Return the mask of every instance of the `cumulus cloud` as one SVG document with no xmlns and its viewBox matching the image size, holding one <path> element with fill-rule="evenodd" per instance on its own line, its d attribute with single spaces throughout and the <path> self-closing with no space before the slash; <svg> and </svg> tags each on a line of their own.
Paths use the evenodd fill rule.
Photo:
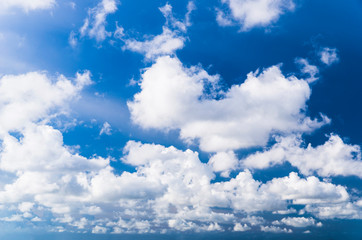
<svg viewBox="0 0 362 240">
<path fill-rule="evenodd" d="M 321 49 L 319 53 L 321 62 L 329 66 L 333 64 L 338 62 L 339 60 L 338 53 L 336 48 L 330 48 L 326 47 L 322 49 Z"/>
<path fill-rule="evenodd" d="M 292 208 L 285 210 L 279 210 L 272 213 L 274 214 L 286 215 L 288 214 L 297 213 L 296 209 Z"/>
<path fill-rule="evenodd" d="M 295 204 L 321 204 L 340 203 L 345 202 L 349 200 L 349 195 L 345 187 L 326 182 L 322 182 L 316 177 L 312 176 L 305 179 L 299 177 L 297 173 L 293 172 L 286 177 L 280 178 L 275 178 L 261 187 L 270 193 L 279 194 L 283 200 L 291 200 Z M 319 197 L 315 198 L 316 194 Z"/>
<path fill-rule="evenodd" d="M 21 217 L 3 219 L 3 221 L 27 219 L 41 221 L 41 217 L 54 216 L 49 219 L 55 224 L 59 223 L 62 231 L 71 228 L 80 229 L 96 233 L 112 232 L 116 233 L 151 232 L 156 228 L 169 229 L 181 231 L 223 231 L 222 224 L 234 224 L 234 231 L 245 231 L 250 229 L 249 225 L 258 226 L 266 221 L 252 215 L 262 211 L 274 211 L 287 210 L 289 204 L 308 204 L 306 211 L 316 215 L 324 215 L 324 207 L 333 207 L 349 203 L 349 197 L 344 187 L 321 181 L 314 177 L 304 179 L 293 173 L 287 177 L 274 179 L 265 183 L 255 180 L 250 171 L 246 170 L 241 172 L 234 178 L 221 182 L 213 182 L 215 176 L 210 165 L 201 162 L 197 153 L 190 150 L 183 151 L 176 148 L 153 144 L 147 144 L 131 141 L 125 147 L 124 163 L 135 166 L 135 172 L 124 172 L 118 175 L 114 173 L 108 159 L 96 158 L 87 159 L 78 155 L 69 153 L 54 129 L 42 126 L 36 126 L 41 129 L 46 128 L 46 132 L 40 133 L 44 140 L 34 139 L 34 149 L 45 144 L 44 148 L 58 149 L 59 153 L 53 154 L 51 158 L 45 153 L 38 153 L 37 160 L 41 162 L 28 164 L 29 159 L 25 156 L 17 161 L 24 161 L 24 166 L 17 168 L 5 168 L 4 171 L 14 172 L 14 179 L 4 185 L 0 193 L 1 202 L 5 204 L 19 203 L 11 216 L 21 215 Z M 19 152 L 29 144 L 27 140 L 18 140 L 18 147 L 11 150 Z M 261 231 L 280 231 L 279 227 L 266 227 Z M 243 213 L 248 213 L 248 217 L 240 217 Z M 213 209 L 226 209 L 220 212 Z M 60 143 L 54 143 L 52 137 Z M 29 136 L 25 134 L 24 139 Z M 33 151 L 33 155 L 38 151 Z"/>
<path fill-rule="evenodd" d="M 153 37 L 149 40 L 142 41 L 138 41 L 133 39 L 125 39 L 125 46 L 122 48 L 143 54 L 144 54 L 147 59 L 151 59 L 157 56 L 161 55 L 165 55 L 174 54 L 175 51 L 184 47 L 185 38 L 183 36 L 179 36 L 176 32 L 164 27 L 162 34 Z"/>
<path fill-rule="evenodd" d="M 117 0 L 101 0 L 96 7 L 89 9 L 88 14 L 89 16 L 84 20 L 84 24 L 80 29 L 80 36 L 82 37 L 87 36 L 91 38 L 95 38 L 97 42 L 103 41 L 108 37 L 112 35 L 112 33 L 106 31 L 106 26 L 107 22 L 106 21 L 107 15 L 114 13 L 117 9 Z"/>
<path fill-rule="evenodd" d="M 140 53 L 145 55 L 145 58 L 153 60 L 159 56 L 166 55 L 174 55 L 176 50 L 182 49 L 186 40 L 185 34 L 189 26 L 191 26 L 190 14 L 195 8 L 194 3 L 190 1 L 187 6 L 187 12 L 183 21 L 179 20 L 174 17 L 172 11 L 172 6 L 168 3 L 164 6 L 160 8 L 160 10 L 165 18 L 166 22 L 162 29 L 163 30 L 160 35 L 152 36 L 146 36 L 146 39 L 142 41 L 130 38 L 124 38 L 124 42 L 125 44 L 123 48 L 125 50 L 129 50 Z"/>
<path fill-rule="evenodd" d="M 43 73 L 39 72 L 35 72 L 19 75 L 6 75 L 0 78 L 0 135 L 7 133 L 9 131 L 18 131 L 22 129 L 32 122 L 36 122 L 42 120 L 50 120 L 50 117 L 53 116 L 52 111 L 61 112 L 65 109 L 67 101 L 76 98 L 80 90 L 85 86 L 91 84 L 90 76 L 90 72 L 87 71 L 83 73 L 78 73 L 76 77 L 73 81 L 68 79 L 61 75 L 54 82 Z"/>
<path fill-rule="evenodd" d="M 251 229 L 247 224 L 241 225 L 243 224 L 237 223 L 236 223 L 233 228 L 233 231 L 240 232 L 247 231 Z"/>
<path fill-rule="evenodd" d="M 286 12 L 294 10 L 295 5 L 293 0 L 221 0 L 222 4 L 227 6 L 226 10 L 217 9 L 217 21 L 220 26 L 240 25 L 242 31 L 247 31 L 255 27 L 265 27 L 278 20 L 280 16 Z"/>
<path fill-rule="evenodd" d="M 329 122 L 328 118 L 323 116 L 321 121 L 313 120 L 306 116 L 306 102 L 309 98 L 311 91 L 307 81 L 298 79 L 294 76 L 286 77 L 281 73 L 280 66 L 275 66 L 265 69 L 261 72 L 249 73 L 244 83 L 238 85 L 234 85 L 225 93 L 218 89 L 219 75 L 210 75 L 199 66 L 186 67 L 175 57 L 164 56 L 157 59 L 153 65 L 145 70 L 140 83 L 141 91 L 134 96 L 134 100 L 127 102 L 133 122 L 144 128 L 153 128 L 163 130 L 180 129 L 180 137 L 187 142 L 199 141 L 200 147 L 203 151 L 213 152 L 224 151 L 263 145 L 267 143 L 270 134 L 277 132 L 285 133 L 298 132 L 309 132 Z M 213 97 L 218 95 L 222 97 L 218 101 Z"/>
<path fill-rule="evenodd" d="M 322 177 L 341 176 L 349 176 L 353 175 L 362 178 L 362 168 L 361 151 L 359 145 L 352 145 L 344 143 L 342 139 L 337 135 L 330 135 L 329 139 L 322 145 L 315 147 L 313 147 L 309 144 L 306 148 L 302 147 L 303 143 L 302 139 L 298 136 L 291 136 L 283 138 L 277 138 L 277 143 L 270 148 L 264 151 L 253 154 L 243 160 L 243 166 L 260 169 L 266 168 L 286 162 L 288 162 L 299 169 L 302 174 L 309 175 L 317 174 Z"/>
<path fill-rule="evenodd" d="M 311 226 L 315 226 L 318 224 L 315 219 L 310 217 L 311 218 L 299 217 L 288 217 L 286 218 L 282 218 L 280 222 L 284 224 L 289 226 L 301 228 Z"/>
<path fill-rule="evenodd" d="M 67 105 L 81 96 L 81 89 L 92 83 L 89 72 L 78 74 L 72 80 L 61 75 L 55 79 L 51 79 L 44 73 L 37 72 L 20 75 L 7 75 L 0 78 L 0 137 L 1 141 L 0 158 L 0 171 L 10 176 L 0 181 L 0 201 L 8 210 L 8 216 L 0 219 L 5 222 L 17 221 L 35 224 L 51 221 L 54 231 L 86 231 L 96 233 L 152 233 L 156 229 L 186 231 L 223 231 L 226 223 L 236 231 L 244 231 L 267 222 L 262 218 L 254 216 L 260 212 L 281 212 L 291 210 L 291 204 L 305 204 L 305 212 L 321 218 L 360 218 L 360 203 L 352 201 L 345 187 L 326 182 L 314 177 L 304 178 L 295 173 L 263 183 L 254 178 L 251 171 L 244 169 L 231 178 L 228 173 L 238 167 L 238 161 L 231 149 L 265 144 L 271 133 L 279 132 L 309 131 L 325 123 L 312 120 L 306 116 L 305 112 L 310 90 L 308 82 L 292 77 L 285 77 L 277 66 L 266 69 L 261 73 L 251 73 L 243 84 L 232 86 L 226 93 L 218 89 L 219 75 L 212 76 L 200 67 L 184 67 L 177 58 L 166 56 L 159 59 L 142 74 L 141 91 L 129 105 L 135 121 L 147 127 L 174 129 L 181 129 L 181 137 L 186 140 L 198 139 L 203 149 L 218 153 L 211 155 L 208 163 L 201 162 L 197 152 L 159 145 L 130 141 L 126 144 L 121 162 L 135 168 L 118 174 L 110 163 L 110 159 L 96 156 L 84 157 L 64 144 L 62 133 L 52 125 L 52 119 L 67 112 Z M 262 226 L 260 230 L 270 232 L 288 232 L 291 230 L 274 226 L 266 227 Z M 297 219 L 285 218 L 279 222 L 293 226 L 304 221 L 302 217 Z M 228 179 L 215 183 L 216 171 Z M 217 145 L 224 141 L 235 144 L 231 148 Z M 204 125 L 208 125 L 195 135 L 190 134 Z M 105 135 L 110 127 L 104 123 Z M 245 126 L 240 130 L 236 130 L 235 126 Z M 209 138 L 215 138 L 214 142 L 208 142 Z"/>
<path fill-rule="evenodd" d="M 192 224 L 192 220 L 208 219 L 208 221 L 230 221 L 236 217 L 229 215 L 219 215 L 210 211 L 210 207 L 228 208 L 232 211 L 249 212 L 287 210 L 287 202 L 294 204 L 306 204 L 320 206 L 349 202 L 349 195 L 344 187 L 321 181 L 317 177 L 300 178 L 297 173 L 291 173 L 288 177 L 274 179 L 264 184 L 258 181 L 254 180 L 250 172 L 246 170 L 227 181 L 211 183 L 214 178 L 213 172 L 209 165 L 201 163 L 196 153 L 189 150 L 181 151 L 171 147 L 167 148 L 160 145 L 129 142 L 125 148 L 126 157 L 122 160 L 126 163 L 136 166 L 139 174 L 153 180 L 159 179 L 161 184 L 165 186 L 164 192 L 155 199 L 155 205 L 154 209 L 160 219 L 172 216 L 171 226 L 181 226 L 177 222 L 181 224 L 183 229 L 187 229 L 197 227 Z M 257 225 L 263 223 L 262 219 L 247 217 L 238 221 Z M 192 205 L 195 209 L 184 208 Z"/>
<path fill-rule="evenodd" d="M 290 229 L 277 227 L 275 226 L 261 226 L 261 231 L 265 232 L 278 233 L 291 233 L 294 232 Z"/>
<path fill-rule="evenodd" d="M 55 6 L 57 1 L 53 0 L 0 0 L 0 13 L 5 12 L 3 11 L 8 9 L 15 8 L 19 8 L 27 12 L 32 10 L 43 9 L 49 9 Z"/>
<path fill-rule="evenodd" d="M 362 219 L 362 212 L 361 207 L 356 204 L 357 203 L 349 202 L 341 202 L 343 203 L 335 204 L 326 204 L 316 205 L 310 204 L 305 207 L 306 211 L 310 212 L 316 216 L 321 219 L 333 219 L 337 218 L 342 219 Z"/>
<path fill-rule="evenodd" d="M 219 152 L 212 156 L 209 160 L 208 164 L 211 165 L 214 172 L 221 172 L 222 177 L 228 177 L 230 173 L 231 170 L 235 169 L 238 164 L 238 160 L 234 152 L 232 151 L 228 151 L 230 152 Z"/>
</svg>

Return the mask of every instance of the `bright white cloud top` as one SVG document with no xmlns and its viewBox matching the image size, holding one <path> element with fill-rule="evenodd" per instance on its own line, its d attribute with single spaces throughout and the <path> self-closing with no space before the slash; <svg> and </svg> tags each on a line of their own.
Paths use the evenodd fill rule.
<svg viewBox="0 0 362 240">
<path fill-rule="evenodd" d="M 200 141 L 200 148 L 205 151 L 213 152 L 231 150 L 256 146 L 265 145 L 269 139 L 269 135 L 273 132 L 289 133 L 296 132 L 308 132 L 329 122 L 328 118 L 322 115 L 321 120 L 311 119 L 305 115 L 306 103 L 310 96 L 310 89 L 308 82 L 292 76 L 287 78 L 281 72 L 279 66 L 274 66 L 259 72 L 250 73 L 243 84 L 232 86 L 226 93 L 218 89 L 219 75 L 210 76 L 206 71 L 199 67 L 184 67 L 177 58 L 167 57 L 159 57 L 155 63 L 142 74 L 141 92 L 135 95 L 135 99 L 128 103 L 133 121 L 144 128 L 169 129 L 180 129 L 180 137 L 189 142 L 196 139 Z M 213 97 L 218 95 L 222 97 L 218 101 Z"/>
<path fill-rule="evenodd" d="M 247 31 L 255 27 L 265 27 L 277 21 L 280 16 L 286 12 L 294 10 L 295 5 L 293 0 L 222 0 L 220 1 L 228 7 L 227 11 L 218 10 L 217 15 L 217 22 L 222 26 L 228 26 L 237 24 L 241 26 L 241 30 Z"/>
</svg>

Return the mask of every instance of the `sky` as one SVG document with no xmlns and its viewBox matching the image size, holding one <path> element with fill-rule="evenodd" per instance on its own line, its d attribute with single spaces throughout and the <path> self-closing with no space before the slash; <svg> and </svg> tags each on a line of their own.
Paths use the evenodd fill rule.
<svg viewBox="0 0 362 240">
<path fill-rule="evenodd" d="M 362 82 L 360 67 L 362 56 L 362 2 L 358 0 L 343 1 L 283 0 L 91 0 L 0 0 L 0 239 L 75 239 L 227 239 L 362 239 L 362 113 L 360 109 Z"/>
</svg>

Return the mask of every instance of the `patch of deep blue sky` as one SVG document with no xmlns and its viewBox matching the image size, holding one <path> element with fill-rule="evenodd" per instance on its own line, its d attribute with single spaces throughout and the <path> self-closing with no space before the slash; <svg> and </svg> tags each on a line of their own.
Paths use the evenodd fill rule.
<svg viewBox="0 0 362 240">
<path fill-rule="evenodd" d="M 300 74 L 294 62 L 296 57 L 308 58 L 312 64 L 320 66 L 320 78 L 312 87 L 312 94 L 308 103 L 308 112 L 313 118 L 322 112 L 332 119 L 332 123 L 304 137 L 307 143 L 320 144 L 326 140 L 325 134 L 334 133 L 338 134 L 348 143 L 362 145 L 362 112 L 359 107 L 362 102 L 362 80 L 360 68 L 362 60 L 362 2 L 358 0 L 343 1 L 335 0 L 326 1 L 304 0 L 297 1 L 296 11 L 282 15 L 277 22 L 266 28 L 256 28 L 246 32 L 240 32 L 238 27 L 219 27 L 215 20 L 215 7 L 220 7 L 220 2 L 216 0 L 196 0 L 197 10 L 192 13 L 191 18 L 193 25 L 188 29 L 185 47 L 181 50 L 177 51 L 177 55 L 185 65 L 194 65 L 201 64 L 211 74 L 220 74 L 224 85 L 229 86 L 242 83 L 250 71 L 282 63 L 283 74 Z M 177 130 L 166 133 L 153 130 L 145 131 L 130 123 L 126 102 L 140 89 L 136 86 L 129 86 L 130 79 L 139 79 L 141 69 L 150 65 L 140 54 L 122 50 L 122 43 L 117 41 L 110 45 L 109 38 L 100 43 L 88 38 L 80 39 L 77 48 L 72 48 L 68 42 L 70 31 L 78 31 L 87 15 L 88 8 L 96 5 L 99 1 L 77 1 L 76 9 L 72 10 L 68 2 L 59 2 L 58 6 L 50 11 L 38 11 L 7 16 L 7 21 L 0 21 L 1 32 L 18 33 L 2 50 L 1 63 L 16 62 L 16 65 L 0 65 L 0 73 L 21 73 L 34 70 L 47 70 L 50 75 L 64 74 L 72 77 L 76 71 L 86 69 L 91 70 L 95 84 L 85 90 L 83 98 L 73 106 L 74 114 L 83 123 L 66 131 L 63 136 L 66 145 L 79 145 L 81 154 L 88 156 L 95 154 L 103 156 L 110 155 L 118 160 L 122 155 L 122 148 L 129 139 L 175 146 L 181 149 L 188 148 L 177 137 Z M 132 37 L 141 39 L 144 34 L 153 35 L 160 34 L 165 20 L 158 9 L 167 1 L 131 0 L 122 0 L 117 12 L 108 16 L 106 29 L 114 32 L 116 20 Z M 317 51 L 324 46 L 338 49 L 339 63 L 326 68 L 318 59 Z M 278 176 L 286 176 L 291 170 L 298 171 L 287 164 L 275 168 L 254 172 L 255 178 L 265 181 Z M 361 192 L 361 180 L 355 177 L 333 178 L 334 182 L 346 185 Z M 169 0 L 176 17 L 183 18 L 186 11 L 187 0 Z M 100 127 L 106 121 L 112 125 L 112 136 L 99 135 Z M 112 162 L 119 172 L 131 169 L 118 162 Z M 208 154 L 200 152 L 201 159 L 207 162 Z M 360 221 L 348 221 L 355 228 Z M 256 149 L 238 152 L 244 155 Z M 92 123 L 92 119 L 97 120 L 96 124 Z M 192 146 L 193 150 L 198 150 L 196 146 Z"/>
</svg>

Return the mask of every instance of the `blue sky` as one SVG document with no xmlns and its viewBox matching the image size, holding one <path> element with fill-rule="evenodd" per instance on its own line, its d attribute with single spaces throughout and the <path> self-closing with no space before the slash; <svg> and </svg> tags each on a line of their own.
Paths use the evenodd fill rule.
<svg viewBox="0 0 362 240">
<path fill-rule="evenodd" d="M 62 1 L 58 0 L 0 0 L 0 235 L 5 239 L 114 239 L 119 237 L 137 239 L 239 239 L 355 239 L 362 236 L 362 167 L 361 152 L 362 138 L 360 105 L 362 84 L 359 66 L 362 58 L 361 1 L 263 0 L 171 0 L 167 1 L 127 0 Z"/>
</svg>

